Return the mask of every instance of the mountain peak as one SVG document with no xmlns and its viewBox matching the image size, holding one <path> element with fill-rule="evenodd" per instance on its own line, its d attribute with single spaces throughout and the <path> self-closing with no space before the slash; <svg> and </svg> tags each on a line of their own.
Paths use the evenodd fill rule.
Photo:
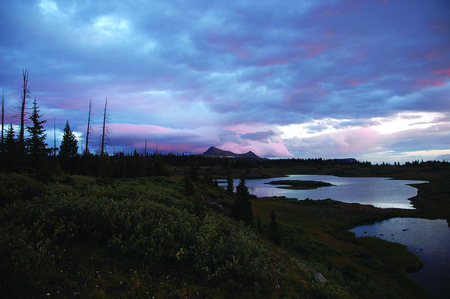
<svg viewBox="0 0 450 299">
<path fill-rule="evenodd" d="M 213 146 L 210 147 L 210 148 L 203 153 L 203 155 L 211 157 L 226 158 L 247 159 L 257 159 L 259 160 L 263 158 L 261 158 L 251 151 L 248 152 L 244 154 L 236 154 L 230 151 L 226 151 Z"/>
</svg>

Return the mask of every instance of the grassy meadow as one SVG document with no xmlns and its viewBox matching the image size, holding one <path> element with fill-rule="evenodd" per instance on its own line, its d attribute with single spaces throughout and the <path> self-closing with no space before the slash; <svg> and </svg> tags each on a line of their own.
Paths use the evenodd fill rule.
<svg viewBox="0 0 450 299">
<path fill-rule="evenodd" d="M 233 168 L 234 177 L 273 177 L 290 173 L 309 173 L 343 175 L 390 176 L 395 178 L 427 180 L 431 183 L 418 185 L 419 193 L 412 201 L 417 210 L 381 209 L 365 205 L 343 203 L 332 200 L 299 201 L 283 198 L 251 198 L 254 220 L 250 228 L 230 217 L 234 195 L 210 184 L 194 183 L 195 194 L 188 197 L 183 179 L 183 169 L 167 166 L 170 177 L 114 178 L 99 178 L 61 173 L 44 183 L 24 174 L 0 174 L 0 196 L 2 203 L 0 210 L 0 279 L 3 298 L 288 298 L 430 298 L 425 289 L 405 274 L 409 271 L 418 271 L 423 263 L 404 246 L 370 237 L 356 238 L 348 229 L 360 224 L 392 217 L 406 217 L 449 218 L 448 184 L 450 172 L 449 165 L 413 167 L 380 166 L 337 168 L 279 165 L 260 165 L 254 168 Z M 222 167 L 204 167 L 200 169 L 200 176 L 208 169 L 210 176 L 217 179 L 224 179 L 227 171 Z"/>
</svg>

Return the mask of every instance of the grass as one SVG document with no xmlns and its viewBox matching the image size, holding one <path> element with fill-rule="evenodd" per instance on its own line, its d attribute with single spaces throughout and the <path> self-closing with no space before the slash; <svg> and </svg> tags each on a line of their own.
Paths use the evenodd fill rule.
<svg viewBox="0 0 450 299">
<path fill-rule="evenodd" d="M 404 246 L 369 237 L 357 238 L 347 230 L 357 225 L 394 217 L 409 217 L 448 218 L 449 213 L 448 190 L 449 169 L 437 169 L 377 166 L 370 168 L 315 169 L 310 167 L 291 169 L 236 169 L 235 176 L 243 174 L 275 176 L 301 170 L 331 174 L 374 175 L 381 174 L 398 178 L 427 180 L 431 183 L 418 185 L 419 193 L 412 201 L 417 210 L 382 209 L 364 205 L 338 202 L 331 199 L 299 201 L 283 197 L 261 198 L 252 197 L 255 220 L 259 214 L 263 223 L 259 234 L 256 226 L 249 229 L 227 216 L 234 200 L 223 189 L 195 183 L 196 195 L 186 197 L 182 179 L 162 177 L 125 179 L 98 179 L 90 177 L 62 175 L 45 185 L 21 174 L 4 175 L 0 173 L 0 198 L 5 199 L 0 210 L 0 240 L 1 288 L 6 298 L 57 297 L 80 298 L 230 298 L 428 298 L 426 290 L 406 275 L 407 271 L 415 271 L 421 267 L 421 261 Z M 271 242 L 270 213 L 275 210 L 281 243 L 278 247 Z M 322 273 L 327 282 L 323 284 L 313 282 L 317 273 Z M 217 167 L 212 174 L 214 178 L 220 178 L 224 168 Z"/>
</svg>

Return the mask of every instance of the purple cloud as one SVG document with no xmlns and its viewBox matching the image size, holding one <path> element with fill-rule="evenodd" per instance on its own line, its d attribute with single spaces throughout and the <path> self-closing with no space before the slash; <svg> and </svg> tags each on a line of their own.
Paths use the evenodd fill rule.
<svg viewBox="0 0 450 299">
<path fill-rule="evenodd" d="M 29 67 L 31 96 L 36 98 L 44 116 L 48 120 L 47 129 L 52 131 L 54 119 L 61 131 L 67 119 L 82 139 L 86 123 L 88 102 L 92 97 L 94 122 L 100 125 L 104 101 L 108 97 L 108 111 L 115 128 L 112 138 L 116 148 L 141 149 L 143 139 L 173 151 L 200 152 L 212 145 L 242 150 L 251 149 L 261 155 L 300 156 L 338 153 L 360 155 L 377 152 L 380 145 L 376 130 L 386 120 L 401 114 L 405 121 L 410 114 L 420 116 L 424 113 L 440 113 L 435 121 L 420 119 L 431 130 L 435 123 L 442 130 L 438 133 L 419 128 L 428 134 L 426 146 L 409 142 L 410 130 L 398 135 L 403 141 L 404 146 L 395 147 L 402 142 L 383 142 L 382 148 L 390 152 L 424 150 L 450 150 L 434 138 L 446 139 L 450 136 L 445 127 L 450 121 L 443 113 L 450 110 L 450 6 L 440 0 L 420 1 L 364 1 L 340 0 L 323 3 L 315 1 L 283 1 L 279 3 L 247 1 L 232 2 L 198 1 L 194 3 L 150 1 L 143 3 L 108 1 L 85 2 L 48 0 L 26 1 L 5 0 L 0 3 L 0 89 L 4 90 L 7 115 L 14 115 L 16 102 L 20 98 L 21 70 Z M 298 132 L 297 138 L 284 138 L 280 127 L 300 125 L 307 131 Z M 357 141 L 358 131 L 368 133 L 365 146 Z M 139 131 L 146 127 L 163 128 L 168 132 Z M 410 122 L 412 129 L 419 124 Z M 234 131 L 230 127 L 242 128 Z"/>
</svg>

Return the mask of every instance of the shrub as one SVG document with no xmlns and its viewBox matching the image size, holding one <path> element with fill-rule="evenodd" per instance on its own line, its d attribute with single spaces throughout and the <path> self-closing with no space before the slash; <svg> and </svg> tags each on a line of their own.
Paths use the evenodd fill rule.
<svg viewBox="0 0 450 299">
<path fill-rule="evenodd" d="M 271 279 L 271 275 L 268 269 L 270 258 L 270 251 L 262 244 L 260 240 L 251 230 L 240 223 L 220 215 L 209 215 L 205 217 L 202 225 L 199 230 L 196 244 L 192 249 L 192 253 L 194 257 L 194 268 L 205 274 L 208 280 L 225 282 L 232 287 L 238 287 L 253 286 L 258 289 L 265 285 Z"/>
</svg>

